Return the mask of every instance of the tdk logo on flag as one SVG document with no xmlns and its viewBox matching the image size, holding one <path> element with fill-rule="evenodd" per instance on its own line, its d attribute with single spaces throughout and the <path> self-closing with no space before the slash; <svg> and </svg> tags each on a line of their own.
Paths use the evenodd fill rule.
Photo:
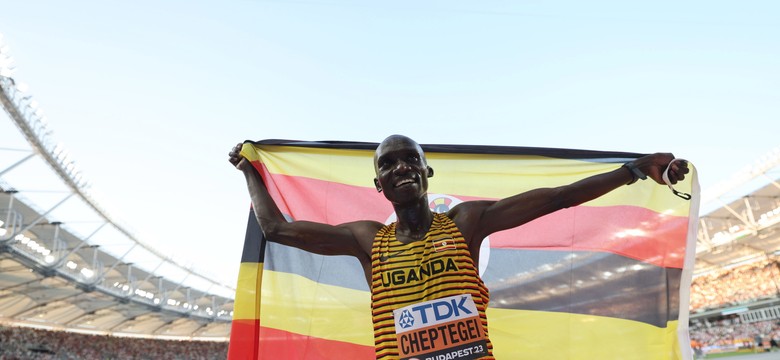
<svg viewBox="0 0 780 360">
<path fill-rule="evenodd" d="M 398 322 L 401 327 L 404 328 L 408 328 L 414 325 L 414 318 L 411 313 L 407 310 L 404 310 L 402 313 L 400 318 Z"/>
<path fill-rule="evenodd" d="M 409 331 L 438 324 L 446 323 L 457 320 L 478 316 L 478 312 L 474 303 L 470 295 L 457 295 L 449 297 L 413 304 L 393 311 L 397 333 Z"/>
</svg>

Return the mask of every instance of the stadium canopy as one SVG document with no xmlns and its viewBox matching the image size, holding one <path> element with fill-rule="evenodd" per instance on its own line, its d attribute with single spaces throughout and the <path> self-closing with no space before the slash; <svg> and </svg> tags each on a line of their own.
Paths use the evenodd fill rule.
<svg viewBox="0 0 780 360">
<path fill-rule="evenodd" d="M 51 328 L 129 335 L 227 340 L 230 330 L 235 289 L 205 276 L 138 239 L 126 226 L 106 212 L 90 194 L 88 181 L 84 179 L 65 149 L 55 143 L 45 115 L 35 100 L 23 92 L 12 77 L 13 65 L 9 55 L 0 53 L 0 101 L 10 121 L 0 121 L 1 146 L 0 151 L 0 321 Z"/>
<path fill-rule="evenodd" d="M 780 255 L 780 180 L 780 146 L 728 179 L 705 191 L 702 198 L 703 210 L 708 212 L 701 214 L 697 241 L 695 274 L 701 274 L 709 271 L 751 262 L 765 258 Z"/>
</svg>

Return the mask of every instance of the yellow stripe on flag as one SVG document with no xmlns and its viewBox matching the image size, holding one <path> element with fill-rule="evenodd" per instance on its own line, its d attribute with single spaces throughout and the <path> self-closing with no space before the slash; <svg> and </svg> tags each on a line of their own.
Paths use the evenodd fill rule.
<svg viewBox="0 0 780 360">
<path fill-rule="evenodd" d="M 494 345 L 494 355 L 498 359 L 590 360 L 595 359 L 666 359 L 673 360 L 682 359 L 677 333 L 677 321 L 669 321 L 666 328 L 660 328 L 642 322 L 606 317 L 566 313 L 501 309 L 489 308 L 488 313 L 490 337 Z"/>
<path fill-rule="evenodd" d="M 262 278 L 263 268 L 263 263 L 242 262 L 240 265 L 235 297 L 233 319 L 250 320 L 254 320 L 259 319 L 260 311 L 260 302 L 258 296 Z"/>
<path fill-rule="evenodd" d="M 261 326 L 267 327 L 303 335 L 374 347 L 369 292 L 314 282 L 304 277 L 289 273 L 266 270 L 263 275 L 263 289 L 261 305 Z"/>
</svg>

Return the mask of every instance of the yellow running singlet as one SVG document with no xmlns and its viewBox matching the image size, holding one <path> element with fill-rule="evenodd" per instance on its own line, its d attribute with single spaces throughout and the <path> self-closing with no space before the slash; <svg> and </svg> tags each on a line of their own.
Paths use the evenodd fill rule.
<svg viewBox="0 0 780 360">
<path fill-rule="evenodd" d="M 385 226 L 376 233 L 372 248 L 372 311 L 377 359 L 445 358 L 450 359 L 492 359 L 492 345 L 489 340 L 487 320 L 485 312 L 489 301 L 489 293 L 472 261 L 468 247 L 461 233 L 452 220 L 444 214 L 434 214 L 433 224 L 424 239 L 407 244 L 400 243 L 395 236 L 397 222 Z"/>
</svg>

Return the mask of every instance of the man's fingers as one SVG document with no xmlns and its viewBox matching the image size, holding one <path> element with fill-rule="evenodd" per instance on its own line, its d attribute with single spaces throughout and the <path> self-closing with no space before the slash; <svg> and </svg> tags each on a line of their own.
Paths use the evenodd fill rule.
<svg viewBox="0 0 780 360">
<path fill-rule="evenodd" d="M 673 163 L 668 172 L 668 177 L 671 183 L 674 184 L 685 179 L 685 174 L 689 173 L 689 168 L 687 167 L 687 163 L 683 161 L 678 161 Z"/>
<path fill-rule="evenodd" d="M 683 174 L 671 173 L 670 171 L 669 178 L 670 182 L 673 184 L 675 184 L 680 181 L 683 181 L 685 177 Z"/>
<path fill-rule="evenodd" d="M 243 146 L 243 144 L 239 142 L 229 153 L 229 162 L 234 166 L 239 169 L 242 169 L 243 165 L 242 162 L 247 159 L 241 155 L 240 153 Z"/>
<path fill-rule="evenodd" d="M 252 167 L 251 166 L 248 159 L 244 157 L 241 157 L 240 160 L 235 163 L 235 167 L 240 170 L 243 170 L 248 167 Z"/>
<path fill-rule="evenodd" d="M 683 160 L 679 160 L 681 161 L 675 161 L 672 165 L 672 169 L 678 174 L 687 174 L 689 171 L 688 165 L 687 161 Z"/>
</svg>

